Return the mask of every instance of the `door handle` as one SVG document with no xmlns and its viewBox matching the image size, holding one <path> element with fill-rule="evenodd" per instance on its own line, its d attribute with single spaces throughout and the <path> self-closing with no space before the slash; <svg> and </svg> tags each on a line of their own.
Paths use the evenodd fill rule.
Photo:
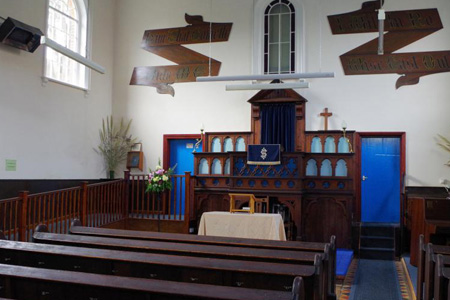
<svg viewBox="0 0 450 300">
<path fill-rule="evenodd" d="M 362 177 L 362 181 L 364 181 L 368 179 L 369 178 L 363 175 Z"/>
</svg>

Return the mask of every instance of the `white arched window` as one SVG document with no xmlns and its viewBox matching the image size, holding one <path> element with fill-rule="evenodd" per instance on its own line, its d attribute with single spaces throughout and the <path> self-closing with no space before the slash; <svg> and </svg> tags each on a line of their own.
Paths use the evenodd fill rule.
<svg viewBox="0 0 450 300">
<path fill-rule="evenodd" d="M 256 0 L 254 7 L 254 45 L 253 62 L 255 72 L 259 74 L 280 74 L 301 72 L 301 67 L 303 43 L 303 25 L 301 0 Z"/>
<path fill-rule="evenodd" d="M 295 10 L 293 5 L 289 1 L 283 0 L 273 0 L 266 8 L 264 16 L 264 74 L 270 74 L 293 73 L 295 72 Z"/>
<path fill-rule="evenodd" d="M 50 39 L 67 48 L 86 57 L 87 39 L 87 6 L 84 0 L 48 0 L 48 7 L 47 30 L 46 36 Z M 45 68 L 45 77 L 48 79 L 82 88 L 87 90 L 87 72 L 86 67 L 64 55 L 46 47 Z"/>
</svg>

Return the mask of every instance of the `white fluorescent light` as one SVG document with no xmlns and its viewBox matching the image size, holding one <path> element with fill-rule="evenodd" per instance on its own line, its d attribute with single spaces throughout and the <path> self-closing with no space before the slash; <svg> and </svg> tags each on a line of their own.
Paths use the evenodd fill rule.
<svg viewBox="0 0 450 300">
<path fill-rule="evenodd" d="M 198 82 L 203 82 L 224 81 L 233 81 L 256 80 L 273 80 L 278 79 L 282 80 L 289 79 L 295 79 L 318 78 L 327 78 L 334 77 L 334 72 L 316 72 L 314 73 L 303 73 L 281 74 L 255 75 L 248 75 L 226 76 L 217 76 L 197 77 L 196 80 Z"/>
<path fill-rule="evenodd" d="M 309 88 L 309 83 L 307 82 L 296 82 L 294 83 L 275 83 L 257 84 L 253 84 L 231 85 L 226 85 L 226 90 L 229 91 L 252 90 L 262 90 L 283 89 L 305 88 Z"/>
<path fill-rule="evenodd" d="M 378 27 L 379 31 L 378 44 L 378 55 L 383 55 L 384 53 L 384 27 L 385 13 L 384 9 L 381 9 L 381 7 L 378 11 Z"/>
<path fill-rule="evenodd" d="M 105 68 L 98 64 L 67 48 L 62 46 L 54 41 L 42 35 L 41 40 L 41 45 L 45 45 L 62 54 L 67 56 L 72 59 L 102 74 L 106 73 L 105 72 Z"/>
</svg>

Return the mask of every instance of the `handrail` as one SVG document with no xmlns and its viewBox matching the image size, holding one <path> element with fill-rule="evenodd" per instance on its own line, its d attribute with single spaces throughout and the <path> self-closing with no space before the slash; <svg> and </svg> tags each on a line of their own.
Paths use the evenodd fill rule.
<svg viewBox="0 0 450 300">
<path fill-rule="evenodd" d="M 32 194 L 25 191 L 20 193 L 19 196 L 0 200 L 0 228 L 11 240 L 30 241 L 35 228 L 39 224 L 46 224 L 50 231 L 56 233 L 67 233 L 71 222 L 74 218 L 79 218 L 85 226 L 102 226 L 132 217 L 142 218 L 160 215 L 164 216 L 164 220 L 170 222 L 183 222 L 186 233 L 188 228 L 191 200 L 190 202 L 192 182 L 189 172 L 184 175 L 173 175 L 174 185 L 174 190 L 164 195 L 162 205 L 158 212 L 154 197 L 145 192 L 145 182 L 149 174 L 129 174 L 125 179 L 121 179 L 90 184 L 83 182 L 80 186 Z M 184 192 L 185 205 L 182 210 L 182 199 Z"/>
</svg>

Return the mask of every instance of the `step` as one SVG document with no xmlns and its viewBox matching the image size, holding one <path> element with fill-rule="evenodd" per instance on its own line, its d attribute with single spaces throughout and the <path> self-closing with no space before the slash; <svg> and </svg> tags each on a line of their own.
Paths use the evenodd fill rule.
<svg viewBox="0 0 450 300">
<path fill-rule="evenodd" d="M 360 239 L 360 247 L 373 248 L 385 248 L 394 249 L 395 244 L 394 243 L 394 238 L 392 237 L 372 236 L 361 236 Z"/>
<path fill-rule="evenodd" d="M 385 225 L 367 225 L 363 224 L 361 227 L 361 236 L 372 236 L 389 237 L 393 238 L 395 234 L 395 226 Z"/>
<path fill-rule="evenodd" d="M 395 253 L 394 249 L 388 248 L 379 248 L 361 247 L 360 250 L 359 256 L 363 259 L 367 259 L 388 260 L 394 260 L 395 258 Z"/>
</svg>

